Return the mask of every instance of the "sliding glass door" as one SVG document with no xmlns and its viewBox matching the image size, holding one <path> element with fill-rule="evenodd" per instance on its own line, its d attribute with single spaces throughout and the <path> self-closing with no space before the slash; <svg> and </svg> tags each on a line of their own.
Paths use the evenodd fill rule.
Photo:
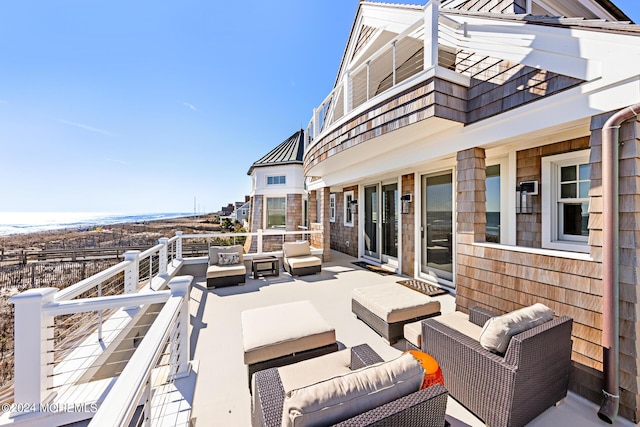
<svg viewBox="0 0 640 427">
<path fill-rule="evenodd" d="M 424 176 L 421 183 L 422 187 L 421 242 L 421 273 L 436 279 L 440 278 L 449 281 L 453 281 L 453 251 L 454 247 L 453 222 L 453 188 L 452 171 Z"/>
</svg>

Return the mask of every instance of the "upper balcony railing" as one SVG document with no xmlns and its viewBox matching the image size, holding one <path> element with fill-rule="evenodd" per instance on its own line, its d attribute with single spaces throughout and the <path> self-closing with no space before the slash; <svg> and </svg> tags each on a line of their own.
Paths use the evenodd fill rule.
<svg viewBox="0 0 640 427">
<path fill-rule="evenodd" d="M 440 1 L 432 0 L 424 6 L 424 15 L 367 58 L 358 60 L 358 65 L 345 71 L 341 79 L 318 107 L 314 109 L 313 115 L 307 127 L 307 148 L 320 136 L 333 129 L 346 117 L 354 115 L 367 106 L 372 106 L 387 95 L 395 93 L 391 90 L 416 79 L 439 66 L 449 77 L 456 73 L 444 69 L 461 73 L 457 57 L 461 49 L 483 43 L 485 40 L 468 41 L 466 26 L 440 13 Z"/>
<path fill-rule="evenodd" d="M 456 48 L 458 44 L 460 24 L 439 14 L 439 1 L 431 0 L 424 8 L 424 15 L 374 53 L 352 69 L 348 69 L 332 91 L 314 111 L 308 126 L 309 144 L 322 133 L 330 129 L 344 117 L 355 111 L 361 106 L 412 78 L 431 69 L 437 65 L 450 69 L 455 67 Z"/>
</svg>

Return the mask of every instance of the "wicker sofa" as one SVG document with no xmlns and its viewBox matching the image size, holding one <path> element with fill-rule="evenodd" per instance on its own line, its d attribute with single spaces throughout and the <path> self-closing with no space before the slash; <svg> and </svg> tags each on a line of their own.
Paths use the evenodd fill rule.
<svg viewBox="0 0 640 427">
<path fill-rule="evenodd" d="M 236 285 L 245 283 L 247 270 L 245 266 L 243 257 L 244 249 L 241 245 L 235 245 L 233 246 L 213 246 L 209 248 L 209 263 L 206 274 L 207 282 L 207 288 L 211 288 Z M 227 258 L 233 258 L 234 262 L 229 264 L 224 264 L 219 261 Z"/>
<path fill-rule="evenodd" d="M 306 384 L 313 388 L 324 381 L 330 381 L 352 375 L 357 375 L 363 372 L 355 370 L 368 367 L 376 369 L 373 365 L 384 361 L 368 345 L 365 344 L 283 367 L 264 370 L 255 373 L 252 382 L 252 425 L 273 427 L 292 424 L 287 418 L 288 399 Z M 437 384 L 428 388 L 406 394 L 398 398 L 392 398 L 379 404 L 374 404 L 372 409 L 361 412 L 340 421 L 323 423 L 325 415 L 333 409 L 323 406 L 314 413 L 321 418 L 320 423 L 316 418 L 311 424 L 316 425 L 367 426 L 371 425 L 416 426 L 426 426 L 441 427 L 445 425 L 445 412 L 448 392 L 441 385 Z M 334 406 L 343 406 L 351 404 L 353 395 L 347 394 L 346 399 L 349 403 L 340 403 Z M 376 394 L 383 394 L 380 392 L 367 395 L 364 400 L 377 399 Z M 292 392 L 290 386 L 295 387 Z M 302 424 L 307 425 L 303 419 Z"/>
<path fill-rule="evenodd" d="M 468 334 L 469 330 L 482 327 L 489 318 L 497 316 L 497 314 L 479 307 L 472 307 L 469 311 L 467 324 L 457 329 L 434 318 L 422 321 L 422 351 L 427 352 L 439 362 L 449 393 L 459 402 L 492 427 L 511 426 L 523 426 L 565 397 L 567 392 L 572 343 L 571 339 L 572 319 L 564 316 L 555 318 L 511 337 L 504 355 L 490 352 Z"/>
<path fill-rule="evenodd" d="M 321 270 L 322 259 L 319 257 L 311 254 L 311 248 L 308 241 L 301 241 L 297 242 L 287 242 L 283 243 L 283 265 L 286 271 L 295 276 L 314 274 L 319 273 Z"/>
</svg>

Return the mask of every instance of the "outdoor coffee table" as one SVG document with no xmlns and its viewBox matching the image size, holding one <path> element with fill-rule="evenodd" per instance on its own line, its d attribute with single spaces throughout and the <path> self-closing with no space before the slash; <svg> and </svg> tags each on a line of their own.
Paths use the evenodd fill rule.
<svg viewBox="0 0 640 427">
<path fill-rule="evenodd" d="M 290 303 L 269 306 L 246 310 L 241 313 L 241 319 L 244 356 L 244 362 L 248 368 L 248 383 L 250 388 L 252 374 L 257 371 L 282 366 L 337 351 L 338 347 L 336 341 L 335 330 L 316 309 L 310 301 L 304 300 Z"/>
<path fill-rule="evenodd" d="M 280 264 L 279 259 L 274 256 L 265 256 L 252 259 L 252 275 L 253 279 L 257 279 L 260 274 L 265 275 L 279 276 Z"/>
</svg>

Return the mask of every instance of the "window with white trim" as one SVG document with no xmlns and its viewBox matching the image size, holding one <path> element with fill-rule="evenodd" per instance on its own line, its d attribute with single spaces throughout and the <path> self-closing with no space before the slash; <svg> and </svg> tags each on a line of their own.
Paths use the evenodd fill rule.
<svg viewBox="0 0 640 427">
<path fill-rule="evenodd" d="M 266 213 L 265 211 L 266 227 L 268 229 L 286 229 L 286 197 L 268 197 L 266 200 Z"/>
<path fill-rule="evenodd" d="M 588 252 L 588 237 L 590 175 L 589 150 L 582 150 L 542 158 L 542 179 L 543 183 L 542 200 L 542 243 L 543 247 L 554 249 Z"/>
<path fill-rule="evenodd" d="M 267 176 L 267 185 L 285 185 L 286 183 L 286 175 L 282 175 L 278 176 Z"/>
<path fill-rule="evenodd" d="M 330 222 L 335 222 L 336 216 L 336 196 L 333 192 L 331 195 L 330 193 L 329 208 L 329 218 Z"/>
<path fill-rule="evenodd" d="M 353 215 L 353 206 L 352 202 L 354 201 L 354 191 L 348 191 L 344 193 L 344 226 L 354 226 Z"/>
</svg>

